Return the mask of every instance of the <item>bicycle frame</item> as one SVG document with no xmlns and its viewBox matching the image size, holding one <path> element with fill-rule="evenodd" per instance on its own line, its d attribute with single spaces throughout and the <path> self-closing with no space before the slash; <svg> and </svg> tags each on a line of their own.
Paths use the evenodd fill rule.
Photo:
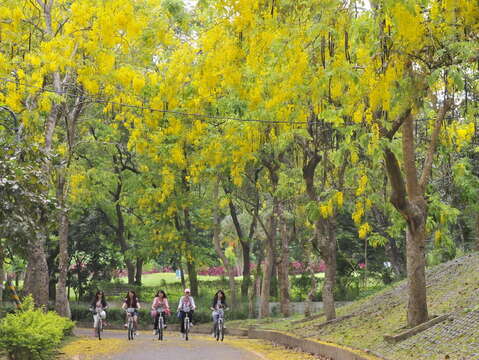
<svg viewBox="0 0 479 360">
<path fill-rule="evenodd" d="M 164 315 L 163 317 L 164 312 L 162 311 L 158 311 L 157 309 L 158 323 L 158 340 L 163 340 L 163 335 L 164 319 Z"/>
<path fill-rule="evenodd" d="M 96 308 L 98 309 L 95 309 L 95 314 L 97 317 L 96 326 L 95 330 L 99 340 L 101 340 L 101 333 L 103 330 L 103 320 L 101 316 L 101 312 L 104 310 L 100 308 Z"/>
<path fill-rule="evenodd" d="M 216 324 L 215 325 L 215 336 L 217 341 L 221 340 L 222 342 L 224 339 L 224 309 L 219 309 L 218 312 L 218 320 Z"/>
<path fill-rule="evenodd" d="M 134 339 L 135 327 L 134 317 L 135 309 L 131 308 L 130 308 L 126 310 L 127 314 L 128 335 L 128 340 L 132 340 Z"/>
<path fill-rule="evenodd" d="M 184 324 L 185 336 L 185 340 L 188 341 L 189 339 L 190 320 L 190 317 L 189 312 L 185 312 Z"/>
</svg>

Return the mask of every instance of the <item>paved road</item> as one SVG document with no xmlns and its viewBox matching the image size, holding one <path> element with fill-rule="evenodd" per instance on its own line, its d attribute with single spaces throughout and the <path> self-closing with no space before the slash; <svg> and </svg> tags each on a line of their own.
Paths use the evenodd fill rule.
<svg viewBox="0 0 479 360">
<path fill-rule="evenodd" d="M 230 346 L 220 342 L 206 340 L 204 335 L 199 335 L 193 334 L 189 341 L 182 340 L 178 332 L 166 332 L 164 341 L 159 341 L 153 338 L 151 331 L 142 331 L 139 337 L 132 341 L 128 342 L 126 335 L 126 331 L 107 331 L 104 332 L 104 339 L 112 338 L 124 339 L 126 347 L 124 346 L 125 351 L 112 355 L 98 357 L 95 359 L 114 360 L 219 360 L 261 360 L 262 358 L 250 352 Z M 79 336 L 92 337 L 91 330 L 81 329 L 76 329 L 75 334 Z"/>
</svg>

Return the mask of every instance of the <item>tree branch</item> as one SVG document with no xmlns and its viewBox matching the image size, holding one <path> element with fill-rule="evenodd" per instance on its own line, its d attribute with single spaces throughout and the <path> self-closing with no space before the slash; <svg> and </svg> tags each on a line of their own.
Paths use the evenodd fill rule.
<svg viewBox="0 0 479 360">
<path fill-rule="evenodd" d="M 422 193 L 425 193 L 425 188 L 430 178 L 434 157 L 436 150 L 441 128 L 443 122 L 446 115 L 448 111 L 452 105 L 452 101 L 449 99 L 444 102 L 444 103 L 436 119 L 433 131 L 431 137 L 430 145 L 427 153 L 423 169 L 419 182 L 419 185 Z"/>
<path fill-rule="evenodd" d="M 414 138 L 414 124 L 413 117 L 412 113 L 410 113 L 405 119 L 404 123 L 402 127 L 402 141 L 404 164 L 404 169 L 406 181 L 406 185 L 407 193 L 410 198 L 416 198 L 420 193 L 416 163 L 416 158 Z"/>
</svg>

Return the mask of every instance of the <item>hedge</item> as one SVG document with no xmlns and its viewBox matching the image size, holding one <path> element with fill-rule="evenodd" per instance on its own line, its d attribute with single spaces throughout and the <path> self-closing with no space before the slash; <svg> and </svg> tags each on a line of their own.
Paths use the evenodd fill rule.
<svg viewBox="0 0 479 360">
<path fill-rule="evenodd" d="M 0 322 L 0 351 L 5 352 L 10 360 L 40 360 L 53 358 L 63 339 L 73 329 L 74 324 L 71 320 L 64 318 L 53 312 L 46 312 L 41 309 L 34 309 L 33 302 L 31 297 L 24 299 L 22 310 L 12 314 L 7 314 Z"/>
</svg>

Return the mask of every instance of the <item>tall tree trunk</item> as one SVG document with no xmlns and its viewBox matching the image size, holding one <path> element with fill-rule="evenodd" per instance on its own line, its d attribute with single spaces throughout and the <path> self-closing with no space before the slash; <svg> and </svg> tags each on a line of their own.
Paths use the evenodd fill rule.
<svg viewBox="0 0 479 360">
<path fill-rule="evenodd" d="M 406 273 L 406 265 L 403 256 L 397 246 L 396 241 L 393 237 L 387 236 L 388 241 L 385 247 L 386 253 L 391 263 L 394 272 L 398 278 L 403 278 Z"/>
<path fill-rule="evenodd" d="M 118 179 L 116 191 L 113 195 L 113 199 L 115 204 L 115 210 L 117 221 L 117 227 L 110 225 L 116 232 L 116 240 L 120 247 L 122 253 L 124 257 L 125 264 L 127 268 L 128 276 L 128 284 L 132 286 L 135 282 L 135 278 L 136 268 L 128 253 L 129 245 L 125 237 L 126 230 L 125 228 L 125 224 L 120 202 L 122 189 L 122 180 L 120 170 L 115 164 L 115 172 L 117 175 Z M 116 165 L 116 158 L 117 157 L 113 156 L 114 162 Z M 105 217 L 108 219 L 105 213 Z"/>
<path fill-rule="evenodd" d="M 314 268 L 313 252 L 310 247 L 309 252 L 305 247 L 307 262 L 307 270 L 311 278 L 311 287 L 308 293 L 305 306 L 305 311 L 304 313 L 305 317 L 310 317 L 312 313 L 312 305 L 317 289 L 317 284 L 318 284 Z"/>
<path fill-rule="evenodd" d="M 142 284 L 142 277 L 143 265 L 144 261 L 143 258 L 138 257 L 136 260 L 136 271 L 135 280 L 135 284 L 141 286 Z"/>
<path fill-rule="evenodd" d="M 24 286 L 24 290 L 25 294 L 30 294 L 34 297 L 34 302 L 37 307 L 48 307 L 49 295 L 49 277 L 47 259 L 45 247 L 47 230 L 44 228 L 35 235 L 32 236 L 29 241 L 28 261 L 26 279 Z"/>
<path fill-rule="evenodd" d="M 280 300 L 280 311 L 285 318 L 290 316 L 290 306 L 289 283 L 289 234 L 285 217 L 281 216 L 280 220 L 281 236 L 280 259 L 278 265 L 279 294 Z M 281 210 L 281 214 L 284 212 Z"/>
<path fill-rule="evenodd" d="M 275 258 L 275 242 L 277 222 L 278 205 L 278 201 L 275 197 L 273 200 L 273 211 L 269 218 L 269 224 L 267 234 L 264 241 L 265 255 L 262 278 L 261 294 L 260 301 L 259 318 L 269 317 L 269 304 L 271 289 L 271 283 L 273 275 L 274 262 Z"/>
<path fill-rule="evenodd" d="M 196 265 L 194 261 L 193 259 L 192 261 L 192 254 L 190 254 L 187 258 L 186 262 L 188 274 L 189 286 L 191 291 L 191 295 L 193 296 L 197 296 L 198 294 L 198 282 L 197 278 Z"/>
<path fill-rule="evenodd" d="M 234 272 L 234 268 L 229 262 L 222 248 L 221 243 L 220 237 L 221 229 L 221 224 L 222 218 L 219 212 L 218 195 L 219 197 L 219 186 L 216 182 L 214 190 L 214 196 L 213 203 L 214 201 L 213 224 L 213 240 L 215 251 L 218 256 L 221 260 L 224 266 L 227 271 L 228 275 L 232 306 L 236 306 L 237 302 L 236 287 Z"/>
<path fill-rule="evenodd" d="M 2 304 L 3 300 L 3 295 L 5 280 L 4 261 L 4 252 L 3 247 L 0 243 L 0 305 Z"/>
<path fill-rule="evenodd" d="M 59 202 L 59 207 L 60 207 L 58 216 L 59 232 L 59 276 L 56 288 L 55 309 L 59 315 L 70 318 L 71 316 L 70 306 L 66 287 L 69 261 L 68 248 L 68 236 L 69 228 L 68 209 L 66 208 L 65 197 L 65 178 L 64 174 L 58 174 L 57 187 L 57 198 Z"/>
<path fill-rule="evenodd" d="M 476 251 L 479 251 L 479 211 L 478 214 L 476 216 L 476 240 L 475 247 Z"/>
<path fill-rule="evenodd" d="M 251 289 L 248 294 L 248 318 L 252 318 L 251 319 L 255 317 L 255 301 L 257 294 L 257 290 L 259 283 L 260 278 L 258 275 L 260 274 L 256 274 L 254 278 L 253 285 Z"/>
<path fill-rule="evenodd" d="M 127 258 L 125 258 L 125 264 L 127 268 L 128 280 L 128 284 L 131 285 L 135 284 L 135 279 L 136 269 L 135 265 L 131 259 Z"/>
<path fill-rule="evenodd" d="M 395 154 L 387 147 L 384 152 L 386 168 L 392 189 L 391 202 L 404 218 L 407 224 L 406 241 L 408 288 L 409 299 L 408 304 L 408 326 L 414 327 L 428 320 L 428 314 L 426 290 L 425 263 L 425 227 L 427 216 L 427 203 L 425 197 L 425 190 L 430 178 L 434 155 L 444 117 L 450 106 L 450 102 L 446 101 L 436 120 L 429 148 L 427 152 L 421 176 L 418 177 L 416 162 L 414 127 L 413 115 L 408 110 L 403 116 L 402 134 L 403 162 L 404 176 Z"/>
<path fill-rule="evenodd" d="M 427 321 L 428 320 L 427 301 L 426 286 L 425 263 L 425 224 L 426 218 L 424 214 L 423 219 L 418 219 L 415 225 L 408 223 L 406 240 L 408 291 L 409 298 L 408 303 L 408 325 L 415 326 Z"/>
<path fill-rule="evenodd" d="M 256 217 L 252 220 L 252 224 L 250 230 L 250 236 L 246 239 L 243 232 L 241 225 L 238 219 L 237 212 L 236 208 L 232 200 L 229 201 L 230 214 L 232 218 L 239 241 L 242 249 L 243 267 L 242 276 L 243 274 L 243 280 L 241 286 L 241 297 L 248 297 L 248 289 L 250 285 L 251 281 L 250 268 L 250 242 L 254 232 L 256 221 Z"/>
<path fill-rule="evenodd" d="M 319 233 L 319 244 L 321 257 L 325 264 L 325 276 L 322 291 L 322 297 L 325 315 L 327 320 L 331 320 L 336 318 L 334 295 L 334 290 L 336 278 L 336 266 L 337 268 L 336 259 L 336 240 L 334 230 L 333 220 L 330 218 L 328 219 L 322 219 L 317 222 Z"/>
<path fill-rule="evenodd" d="M 241 296 L 245 298 L 249 297 L 248 296 L 248 292 L 251 285 L 251 271 L 250 266 L 251 268 L 250 251 L 250 243 L 248 242 L 242 241 L 241 244 L 242 248 L 243 266 L 243 273 L 242 271 L 243 279 L 241 285 Z"/>
<path fill-rule="evenodd" d="M 192 296 L 198 296 L 198 282 L 197 277 L 196 264 L 195 259 L 193 253 L 193 243 L 192 234 L 193 236 L 192 222 L 191 224 L 189 209 L 185 207 L 184 211 L 185 223 L 186 235 L 185 233 L 186 249 L 186 261 L 189 281 L 191 293 Z"/>
<path fill-rule="evenodd" d="M 181 256 L 180 259 L 178 266 L 180 271 L 180 277 L 183 290 L 184 289 L 186 288 L 186 282 L 185 278 L 184 273 L 182 262 Z"/>
</svg>

